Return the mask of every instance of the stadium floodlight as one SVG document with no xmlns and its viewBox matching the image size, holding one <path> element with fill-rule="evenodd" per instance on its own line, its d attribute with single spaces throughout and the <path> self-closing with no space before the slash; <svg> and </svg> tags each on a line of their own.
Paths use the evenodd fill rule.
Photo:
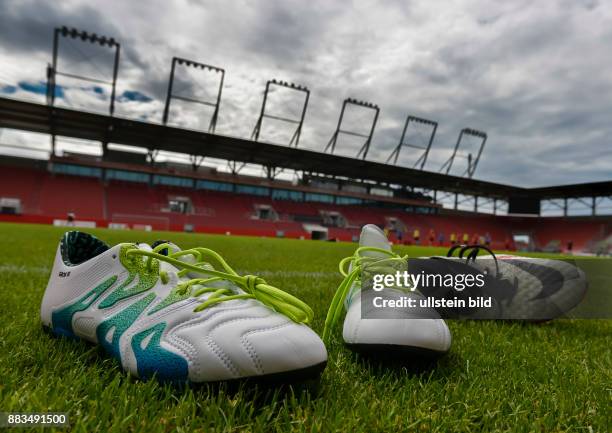
<svg viewBox="0 0 612 433">
<path fill-rule="evenodd" d="M 273 79 L 267 81 L 259 117 L 250 138 L 258 142 L 261 131 L 264 118 L 267 118 L 298 125 L 289 142 L 289 147 L 293 146 L 298 147 L 302 129 L 308 104 L 310 95 L 309 89 L 305 86 L 280 80 Z M 283 87 L 284 88 L 299 92 L 304 93 L 304 101 L 302 107 L 300 118 L 296 119 L 287 118 L 282 116 L 267 114 L 266 111 L 266 106 L 271 86 Z"/>
<path fill-rule="evenodd" d="M 114 113 L 116 86 L 120 54 L 120 45 L 114 38 L 103 36 L 63 26 L 54 29 L 52 63 L 47 66 L 47 90 L 46 98 L 48 106 L 54 106 L 55 102 L 57 81 L 57 75 L 88 82 L 107 85 L 111 85 L 111 93 L 109 105 L 109 113 L 112 117 Z M 114 56 L 112 77 L 111 81 L 60 71 L 58 69 L 58 60 L 60 37 L 78 40 L 88 43 L 94 44 L 114 50 Z M 50 154 L 55 155 L 56 145 L 56 139 L 54 123 L 52 119 L 50 122 L 52 149 Z M 106 147 L 107 143 L 103 143 L 103 151 L 106 152 Z"/>
<path fill-rule="evenodd" d="M 451 156 L 442 166 L 439 171 L 442 172 L 446 168 L 445 174 L 449 174 L 455 159 L 458 156 L 467 158 L 467 170 L 461 175 L 466 175 L 470 178 L 472 178 L 474 174 L 479 161 L 487 139 L 487 133 L 471 128 L 463 128 L 460 133 Z M 465 136 L 471 136 L 480 139 L 480 146 L 476 158 L 473 158 L 472 154 L 470 153 L 466 155 L 459 152 L 462 141 Z"/>
<path fill-rule="evenodd" d="M 421 171 L 424 167 L 436 133 L 438 125 L 437 122 L 423 118 L 409 115 L 406 119 L 402 134 L 399 143 L 389 156 L 386 163 L 389 163 L 393 158 L 393 164 L 397 164 L 400 152 L 402 147 L 408 147 L 423 150 L 423 151 L 412 167 L 416 168 L 418 165 Z M 429 137 L 428 142 L 426 146 L 420 146 L 410 143 L 405 143 L 405 139 L 406 133 L 411 123 L 430 127 L 431 131 Z"/>
<path fill-rule="evenodd" d="M 170 107 L 172 99 L 213 107 L 213 113 L 209 124 L 208 131 L 214 133 L 216 126 L 221 99 L 223 84 L 224 84 L 225 70 L 218 67 L 182 58 L 178 57 L 173 57 L 172 62 L 166 100 L 163 115 L 162 122 L 165 126 L 168 121 Z M 202 100 L 178 95 L 173 93 L 175 73 L 177 65 L 212 72 L 216 74 L 220 74 L 219 84 L 216 98 L 212 101 Z"/>
<path fill-rule="evenodd" d="M 48 65 L 47 70 L 47 104 L 53 106 L 55 101 L 56 91 L 56 78 L 58 75 L 80 80 L 101 84 L 110 85 L 112 89 L 109 108 L 109 113 L 112 117 L 114 111 L 115 95 L 120 53 L 120 44 L 113 38 L 102 36 L 92 33 L 62 26 L 54 29 L 53 53 L 52 64 Z M 112 49 L 115 51 L 112 80 L 110 81 L 59 71 L 57 67 L 60 37 L 76 39 Z"/>
<path fill-rule="evenodd" d="M 336 130 L 324 149 L 324 153 L 330 150 L 330 153 L 334 153 L 339 134 L 343 134 L 365 138 L 366 140 L 357 154 L 356 158 L 362 157 L 362 159 L 366 159 L 370 146 L 372 138 L 377 122 L 380 110 L 378 106 L 372 103 L 354 99 L 352 98 L 348 98 L 343 101 L 343 103 Z M 373 118 L 369 133 L 370 134 L 364 134 L 342 129 L 342 122 L 343 124 L 345 110 L 347 105 L 353 105 L 370 110 L 374 110 L 375 114 Z"/>
</svg>

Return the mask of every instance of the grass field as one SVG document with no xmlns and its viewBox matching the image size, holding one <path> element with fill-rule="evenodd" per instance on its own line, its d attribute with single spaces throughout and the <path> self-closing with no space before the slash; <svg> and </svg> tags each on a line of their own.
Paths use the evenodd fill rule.
<svg viewBox="0 0 612 433">
<path fill-rule="evenodd" d="M 384 431 L 453 432 L 493 431 L 523 432 L 607 432 L 612 431 L 612 320 L 560 320 L 540 325 L 475 321 L 449 322 L 454 341 L 450 354 L 429 367 L 410 360 L 405 363 L 382 364 L 358 357 L 346 349 L 336 337 L 329 346 L 329 364 L 317 387 L 282 390 L 266 390 L 213 388 L 177 389 L 153 381 L 142 382 L 126 375 L 117 363 L 97 348 L 83 343 L 52 338 L 40 328 L 39 306 L 62 229 L 44 226 L 0 224 L 0 411 L 68 411 L 74 432 L 262 431 L 286 431 L 363 432 Z M 353 252 L 355 244 L 169 233 L 155 233 L 91 230 L 106 243 L 170 239 L 185 248 L 199 245 L 218 250 L 236 269 L 262 276 L 273 284 L 304 299 L 316 312 L 313 328 L 321 333 L 328 305 L 341 278 L 336 270 L 338 261 Z M 439 248 L 405 247 L 398 250 L 414 256 L 442 253 Z"/>
</svg>

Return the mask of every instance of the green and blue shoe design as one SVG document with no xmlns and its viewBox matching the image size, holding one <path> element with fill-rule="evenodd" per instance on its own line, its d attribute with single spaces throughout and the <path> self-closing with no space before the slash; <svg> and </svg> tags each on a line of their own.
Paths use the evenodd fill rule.
<svg viewBox="0 0 612 433">
<path fill-rule="evenodd" d="M 304 302 L 252 275 L 242 276 L 237 274 L 217 252 L 204 248 L 181 250 L 171 243 L 162 242 L 153 245 L 125 243 L 110 247 L 90 234 L 74 231 L 65 234 L 58 247 L 52 273 L 41 305 L 41 321 L 56 335 L 86 340 L 98 344 L 119 361 L 124 369 L 143 379 L 154 377 L 164 381 L 201 383 L 251 378 L 307 379 L 317 377 L 326 365 L 327 355 L 323 341 L 308 327 L 314 313 Z"/>
</svg>

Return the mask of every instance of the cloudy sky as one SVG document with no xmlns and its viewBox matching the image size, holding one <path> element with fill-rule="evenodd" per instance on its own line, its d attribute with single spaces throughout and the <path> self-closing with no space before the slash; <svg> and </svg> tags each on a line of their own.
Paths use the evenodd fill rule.
<svg viewBox="0 0 612 433">
<path fill-rule="evenodd" d="M 384 161 L 398 142 L 408 113 L 440 122 L 427 170 L 437 171 L 448 156 L 463 126 L 486 131 L 489 137 L 476 178 L 524 186 L 538 186 L 612 179 L 612 4 L 594 0 L 485 2 L 480 0 L 447 2 L 421 1 L 223 1 L 60 1 L 6 0 L 0 1 L 0 94 L 42 101 L 46 64 L 51 60 L 52 28 L 63 25 L 115 37 L 122 45 L 117 111 L 119 115 L 160 122 L 172 55 L 184 57 L 225 68 L 226 77 L 217 133 L 249 137 L 257 119 L 266 80 L 276 78 L 308 86 L 312 91 L 300 146 L 322 151 L 335 128 L 343 98 L 352 97 L 377 104 L 381 110 L 369 158 Z M 61 45 L 59 69 L 105 79 L 110 78 L 109 51 L 66 39 Z M 61 96 L 57 104 L 101 111 L 108 102 L 108 87 L 59 77 Z M 214 98 L 219 75 L 182 69 L 177 71 L 177 94 L 203 99 Z M 193 128 L 207 128 L 210 111 L 194 105 L 176 103 L 171 113 L 171 122 Z M 278 90 L 269 97 L 269 113 L 289 117 L 299 115 L 300 95 Z M 286 144 L 292 133 L 291 126 L 270 120 L 265 122 L 260 139 Z M 344 128 L 367 133 L 371 112 L 357 109 L 348 111 Z M 336 152 L 354 156 L 363 142 L 351 137 L 340 137 Z M 3 131 L 0 143 L 35 143 L 37 139 Z M 428 131 L 410 130 L 405 141 L 423 145 Z M 404 147 L 399 163 L 410 166 L 418 155 Z M 476 151 L 477 141 L 465 141 L 465 153 Z M 465 171 L 465 160 L 458 159 L 453 173 Z"/>
</svg>

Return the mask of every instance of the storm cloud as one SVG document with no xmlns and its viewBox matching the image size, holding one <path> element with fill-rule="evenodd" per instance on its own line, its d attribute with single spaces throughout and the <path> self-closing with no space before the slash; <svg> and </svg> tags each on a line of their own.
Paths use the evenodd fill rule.
<svg viewBox="0 0 612 433">
<path fill-rule="evenodd" d="M 226 69 L 226 77 L 217 129 L 218 133 L 249 137 L 258 116 L 266 80 L 276 78 L 308 86 L 312 92 L 300 146 L 321 151 L 334 131 L 343 99 L 351 97 L 377 104 L 382 109 L 368 158 L 384 162 L 399 141 L 406 115 L 411 114 L 439 121 L 438 132 L 426 170 L 437 171 L 449 155 L 461 129 L 467 126 L 488 132 L 489 139 L 475 177 L 522 186 L 535 186 L 605 180 L 612 176 L 612 121 L 612 55 L 612 5 L 595 1 L 520 1 L 491 3 L 480 0 L 468 0 L 444 4 L 426 1 L 302 2 L 295 0 L 257 2 L 241 1 L 211 2 L 189 1 L 106 2 L 6 0 L 0 3 L 0 89 L 12 89 L 11 97 L 32 97 L 19 84 L 44 82 L 46 64 L 50 61 L 53 27 L 64 25 L 115 37 L 123 44 L 117 95 L 125 95 L 117 101 L 117 114 L 160 122 L 172 56 L 181 56 Z M 214 97 L 218 76 L 178 70 L 176 92 L 204 99 Z M 102 74 L 105 54 L 90 53 L 86 45 L 61 52 L 66 69 Z M 100 95 L 82 83 L 64 82 L 65 102 L 80 108 L 104 109 Z M 211 112 L 192 105 L 176 103 L 170 121 L 189 127 L 206 128 Z M 300 96 L 278 90 L 269 99 L 271 113 L 292 117 L 299 114 Z M 293 131 L 289 126 L 270 120 L 263 125 L 262 140 L 286 144 Z M 345 128 L 367 133 L 372 112 L 357 109 L 347 113 Z M 355 155 L 363 141 L 342 136 L 338 141 L 337 153 Z M 404 147 L 399 163 L 410 166 L 419 155 Z M 409 131 L 408 140 L 422 145 L 427 136 L 421 131 Z M 463 172 L 464 159 L 457 160 L 456 174 Z M 467 143 L 466 152 L 475 152 L 478 143 Z"/>
</svg>

